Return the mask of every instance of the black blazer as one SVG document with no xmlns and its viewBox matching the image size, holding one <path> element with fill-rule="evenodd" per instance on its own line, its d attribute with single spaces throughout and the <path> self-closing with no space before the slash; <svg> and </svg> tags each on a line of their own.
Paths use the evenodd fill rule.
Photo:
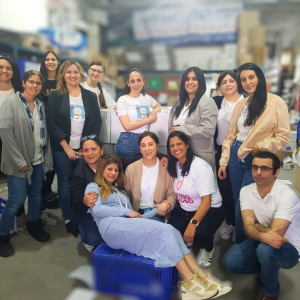
<svg viewBox="0 0 300 300">
<path fill-rule="evenodd" d="M 64 138 L 68 144 L 70 140 L 71 126 L 70 109 L 70 105 L 69 94 L 60 94 L 59 91 L 51 91 L 48 101 L 46 109 L 46 119 L 48 132 L 50 136 L 51 148 L 60 151 L 64 151 L 60 143 Z M 85 110 L 85 121 L 82 133 L 82 136 L 87 136 L 93 134 L 99 135 L 101 127 L 102 121 L 99 106 L 97 102 L 97 97 L 95 93 L 85 89 L 80 86 L 83 103 Z"/>
</svg>

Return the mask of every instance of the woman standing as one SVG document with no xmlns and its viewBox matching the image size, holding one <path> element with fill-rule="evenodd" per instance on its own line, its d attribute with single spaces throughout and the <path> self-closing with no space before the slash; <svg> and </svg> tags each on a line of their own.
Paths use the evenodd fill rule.
<svg viewBox="0 0 300 300">
<path fill-rule="evenodd" d="M 98 135 L 100 131 L 102 121 L 95 93 L 86 90 L 79 84 L 85 79 L 83 69 L 77 61 L 73 60 L 66 60 L 61 66 L 58 74 L 57 85 L 57 90 L 51 92 L 49 98 L 46 109 L 48 130 L 50 137 L 53 155 L 54 165 L 57 174 L 58 182 L 58 195 L 62 211 L 63 219 L 65 220 L 67 232 L 71 232 L 71 224 L 69 224 L 72 201 L 70 190 L 70 185 L 68 179 L 76 165 L 78 160 L 82 155 L 80 151 L 80 140 L 82 136 L 88 136 L 93 134 Z"/>
<path fill-rule="evenodd" d="M 250 96 L 239 101 L 234 108 L 226 138 L 223 143 L 218 175 L 221 180 L 227 177 L 226 165 L 230 173 L 233 198 L 235 205 L 235 216 L 236 242 L 240 243 L 248 238 L 244 232 L 241 214 L 239 195 L 241 188 L 254 182 L 252 176 L 251 166 L 253 155 L 261 151 L 267 151 L 275 153 L 281 150 L 283 146 L 291 140 L 288 109 L 286 103 L 278 96 L 267 92 L 265 78 L 263 72 L 257 65 L 250 63 L 246 63 L 238 68 L 238 84 L 241 91 Z"/>
<path fill-rule="evenodd" d="M 217 122 L 217 128 L 215 138 L 215 148 L 216 152 L 215 156 L 216 162 L 216 170 L 219 170 L 219 162 L 222 151 L 222 145 L 229 127 L 231 116 L 234 108 L 238 102 L 244 98 L 243 96 L 238 93 L 237 74 L 231 71 L 226 71 L 221 73 L 218 79 L 217 84 L 218 89 L 223 96 L 217 96 L 213 97 L 219 110 Z M 221 194 L 226 215 L 226 223 L 221 232 L 220 233 L 220 237 L 225 240 L 231 239 L 235 242 L 235 211 L 232 192 L 231 184 L 228 169 L 227 170 L 227 177 L 222 180 L 218 177 L 217 178 L 218 186 Z"/>
<path fill-rule="evenodd" d="M 157 113 L 161 111 L 161 106 L 154 98 L 144 93 L 144 84 L 145 84 L 142 72 L 138 69 L 134 68 L 129 71 L 126 76 L 126 86 L 121 97 L 117 100 L 117 113 L 122 127 L 121 132 L 116 145 L 116 151 L 115 155 L 121 157 L 136 156 L 139 152 L 139 145 L 138 140 L 140 134 L 149 129 L 148 124 L 156 122 L 157 117 Z M 150 108 L 154 109 L 150 112 Z"/>
<path fill-rule="evenodd" d="M 27 226 L 28 232 L 32 237 L 41 242 L 47 242 L 50 238 L 49 234 L 44 231 L 41 225 L 41 191 L 44 174 L 52 169 L 52 159 L 45 119 L 45 113 L 43 103 L 36 98 L 41 90 L 43 79 L 41 73 L 34 71 L 27 71 L 23 77 L 23 82 L 24 92 L 8 97 L 2 105 L 0 113 L 0 132 L 3 142 L 3 149 L 1 166 L 1 170 L 7 175 L 8 193 L 8 200 L 0 220 L 0 256 L 7 257 L 14 254 L 14 250 L 9 242 L 11 225 L 18 210 L 28 195 L 28 207 Z"/>
<path fill-rule="evenodd" d="M 116 110 L 117 108 L 117 103 L 116 103 L 102 86 L 100 81 L 101 81 L 103 77 L 105 72 L 105 68 L 101 61 L 92 61 L 88 67 L 88 73 L 89 77 L 87 81 L 81 85 L 84 87 L 84 88 L 93 92 L 97 95 L 100 109 L 107 109 L 107 108 Z"/>
<path fill-rule="evenodd" d="M 216 104 L 211 98 L 205 95 L 206 87 L 205 78 L 203 72 L 197 67 L 190 67 L 183 73 L 180 88 L 179 99 L 173 107 L 169 116 L 169 133 L 176 130 L 185 133 L 190 139 L 193 152 L 199 157 L 203 159 L 210 164 L 213 170 L 215 166 L 214 143 L 214 136 L 216 127 L 218 111 Z"/>
<path fill-rule="evenodd" d="M 194 155 L 191 149 L 187 135 L 180 131 L 174 131 L 168 136 L 167 147 L 169 160 L 168 165 L 168 170 L 170 175 L 175 178 L 174 183 L 174 188 L 179 204 L 172 212 L 168 223 L 172 225 L 180 231 L 186 244 L 192 243 L 201 248 L 197 258 L 200 267 L 205 268 L 210 267 L 214 250 L 213 245 L 214 235 L 226 216 L 222 204 L 222 198 L 216 186 L 213 171 L 210 165 L 202 159 Z"/>
<path fill-rule="evenodd" d="M 44 78 L 45 79 L 42 88 L 41 92 L 42 100 L 46 107 L 48 101 L 49 95 L 51 91 L 56 89 L 57 82 L 57 78 L 59 67 L 59 61 L 57 56 L 54 51 L 49 51 L 43 56 L 41 64 L 40 71 Z M 52 185 L 55 175 L 55 171 L 46 173 L 46 180 L 44 179 L 42 191 L 43 205 L 46 208 L 59 208 L 59 203 L 57 198 L 57 194 L 52 191 Z M 58 222 L 49 218 L 45 212 L 42 216 L 43 220 L 44 219 L 46 224 L 54 225 Z"/>
<path fill-rule="evenodd" d="M 207 299 L 227 293 L 232 289 L 229 287 L 223 287 L 213 282 L 211 278 L 205 275 L 193 259 L 189 251 L 186 247 L 179 232 L 170 225 L 147 219 L 156 214 L 156 208 L 142 216 L 133 209 L 129 199 L 124 192 L 124 183 L 125 179 L 122 170 L 121 162 L 117 157 L 108 155 L 101 160 L 96 173 L 95 182 L 91 183 L 87 186 L 86 193 L 93 192 L 97 194 L 97 200 L 95 204 L 91 209 L 91 213 L 98 227 L 100 233 L 107 245 L 114 249 L 121 249 L 137 255 L 155 260 L 155 266 L 164 268 L 175 266 L 182 275 L 181 290 L 189 295 L 197 296 L 201 299 Z"/>
<path fill-rule="evenodd" d="M 173 189 L 173 179 L 169 174 L 165 165 L 159 160 L 157 156 L 159 148 L 159 141 L 156 134 L 145 130 L 139 137 L 139 145 L 143 158 L 133 163 L 127 167 L 126 174 L 126 182 L 125 187 L 129 198 L 130 198 L 133 209 L 143 214 L 151 210 L 155 207 L 158 208 L 157 214 L 151 218 L 165 223 L 165 215 L 173 209 L 176 202 L 176 196 Z"/>
</svg>

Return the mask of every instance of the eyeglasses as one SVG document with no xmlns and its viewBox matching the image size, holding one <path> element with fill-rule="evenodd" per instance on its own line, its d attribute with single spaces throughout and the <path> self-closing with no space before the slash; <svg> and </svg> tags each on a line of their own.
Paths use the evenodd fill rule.
<svg viewBox="0 0 300 300">
<path fill-rule="evenodd" d="M 91 135 L 82 137 L 81 137 L 80 141 L 83 142 L 87 140 L 91 140 L 90 139 L 92 140 L 96 138 L 98 138 L 98 136 L 94 134 Z"/>
<path fill-rule="evenodd" d="M 95 68 L 91 68 L 89 69 L 93 72 L 97 72 L 99 74 L 103 74 L 104 72 L 104 71 L 93 69 Z"/>
<path fill-rule="evenodd" d="M 259 169 L 260 169 L 262 173 L 266 173 L 275 168 L 271 168 L 266 166 L 262 166 L 252 165 L 252 171 L 257 172 L 258 170 Z"/>
<path fill-rule="evenodd" d="M 42 86 L 42 83 L 40 82 L 36 82 L 32 80 L 28 80 L 27 82 L 31 85 L 35 85 L 36 84 L 38 86 Z"/>
</svg>

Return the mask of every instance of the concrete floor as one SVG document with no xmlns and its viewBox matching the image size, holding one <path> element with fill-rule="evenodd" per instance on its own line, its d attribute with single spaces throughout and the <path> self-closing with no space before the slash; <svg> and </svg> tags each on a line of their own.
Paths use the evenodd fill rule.
<svg viewBox="0 0 300 300">
<path fill-rule="evenodd" d="M 77 280 L 67 277 L 70 273 L 82 265 L 91 265 L 91 255 L 84 247 L 79 238 L 75 239 L 73 236 L 66 233 L 64 223 L 61 218 L 61 214 L 60 210 L 47 210 L 59 223 L 55 226 L 46 226 L 45 229 L 51 236 L 51 240 L 46 243 L 41 243 L 36 241 L 25 231 L 14 237 L 11 242 L 16 252 L 14 256 L 7 258 L 0 258 L 0 300 L 59 300 L 66 299 L 69 294 L 77 287 L 88 288 L 85 284 Z M 215 242 L 215 253 L 213 259 L 212 267 L 206 271 L 223 281 L 231 281 L 233 284 L 233 289 L 229 294 L 222 296 L 221 300 L 254 300 L 256 293 L 256 281 L 254 275 L 239 275 L 228 272 L 221 264 L 221 259 L 223 255 L 232 244 L 230 241 L 225 241 L 220 239 L 216 233 Z M 281 292 L 280 299 L 289 300 L 299 299 L 300 291 L 300 285 L 298 282 L 300 271 L 300 263 L 291 270 L 281 270 L 280 275 Z M 279 177 L 281 179 L 286 179 L 292 181 L 293 171 L 282 170 Z M 173 295 L 173 299 L 180 299 L 181 297 L 178 287 Z M 6 184 L 5 177 L 0 178 L 0 191 Z M 0 192 L 1 198 L 7 199 L 7 191 Z M 108 298 L 103 295 L 99 295 L 94 299 L 103 299 Z M 299 194 L 292 185 L 290 187 L 299 195 Z M 87 299 L 83 297 L 82 300 Z"/>
</svg>

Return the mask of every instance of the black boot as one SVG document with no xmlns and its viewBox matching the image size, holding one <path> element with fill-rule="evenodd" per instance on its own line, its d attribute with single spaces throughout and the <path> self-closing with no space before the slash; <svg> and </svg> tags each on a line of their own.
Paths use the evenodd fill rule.
<svg viewBox="0 0 300 300">
<path fill-rule="evenodd" d="M 42 242 L 46 242 L 50 239 L 50 235 L 43 230 L 41 224 L 41 220 L 38 221 L 28 222 L 27 223 L 27 228 L 28 232 L 32 237 L 38 241 Z"/>
<path fill-rule="evenodd" d="M 8 257 L 14 255 L 15 252 L 11 244 L 10 243 L 10 234 L 6 234 L 8 235 L 0 235 L 0 256 L 3 257 Z"/>
</svg>

